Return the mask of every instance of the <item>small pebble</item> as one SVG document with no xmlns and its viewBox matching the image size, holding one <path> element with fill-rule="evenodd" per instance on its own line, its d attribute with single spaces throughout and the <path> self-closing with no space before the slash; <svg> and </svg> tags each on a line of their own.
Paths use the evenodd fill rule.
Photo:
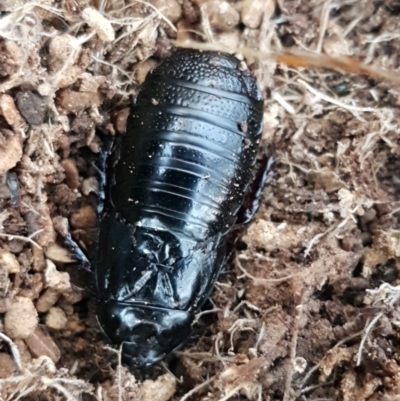
<svg viewBox="0 0 400 401">
<path fill-rule="evenodd" d="M 5 315 L 4 323 L 5 327 L 5 331 L 8 336 L 13 339 L 18 339 L 16 338 L 24 339 L 30 336 L 36 328 L 38 324 L 38 316 L 37 311 L 31 299 L 23 297 L 16 297 L 13 301 L 11 307 Z"/>
<path fill-rule="evenodd" d="M 77 261 L 71 257 L 71 253 L 68 249 L 64 248 L 57 243 L 55 242 L 47 247 L 45 254 L 47 258 L 54 262 L 64 263 L 68 264 L 69 263 L 74 263 Z"/>
<path fill-rule="evenodd" d="M 59 233 L 61 236 L 66 237 L 69 233 L 69 226 L 68 219 L 64 217 L 60 216 L 56 216 L 53 218 L 53 222 L 54 228 L 58 234 Z"/>
<path fill-rule="evenodd" d="M 45 261 L 43 249 L 39 248 L 35 245 L 31 245 L 32 259 L 32 267 L 34 271 L 39 272 L 43 271 L 45 267 Z"/>
<path fill-rule="evenodd" d="M 28 275 L 25 279 L 25 281 L 27 288 L 22 289 L 19 294 L 19 295 L 29 298 L 33 300 L 38 298 L 40 294 L 43 289 L 43 285 L 42 274 L 38 273 L 36 273 L 32 275 Z"/>
<path fill-rule="evenodd" d="M 126 122 L 130 112 L 130 108 L 125 108 L 118 112 L 116 116 L 115 121 L 115 129 L 116 129 L 118 133 L 124 133 L 125 131 L 126 126 Z M 138 74 L 138 68 L 135 73 Z M 148 71 L 148 69 L 145 73 L 146 76 Z"/>
<path fill-rule="evenodd" d="M 96 9 L 92 7 L 86 7 L 81 14 L 83 18 L 86 22 L 96 33 L 101 40 L 105 42 L 112 42 L 115 38 L 115 33 L 111 23 L 101 12 Z"/>
<path fill-rule="evenodd" d="M 55 242 L 56 236 L 51 218 L 50 213 L 49 205 L 44 203 L 38 203 L 35 207 L 38 214 L 28 212 L 26 217 L 29 234 L 32 234 L 40 230 L 41 230 L 35 237 L 34 239 L 36 243 L 43 247 L 45 247 L 54 242 Z"/>
<path fill-rule="evenodd" d="M 22 156 L 22 145 L 20 140 L 18 136 L 11 131 L 3 128 L 0 132 L 0 174 L 5 173 L 14 167 L 21 160 Z"/>
<path fill-rule="evenodd" d="M 233 7 L 226 1 L 219 2 L 212 0 L 207 3 L 207 11 L 209 20 L 212 27 L 216 30 L 220 32 L 229 32 L 233 31 L 240 21 L 240 16 L 237 10 Z"/>
<path fill-rule="evenodd" d="M 65 171 L 66 177 L 66 182 L 70 189 L 76 189 L 78 188 L 80 184 L 79 179 L 79 173 L 76 164 L 75 160 L 71 159 L 66 159 L 60 162 Z"/>
<path fill-rule="evenodd" d="M 160 376 L 155 380 L 145 380 L 142 384 L 141 388 L 143 396 L 142 397 L 142 401 L 167 401 L 175 394 L 177 382 L 174 376 L 169 373 Z"/>
<path fill-rule="evenodd" d="M 77 229 L 84 229 L 96 226 L 97 221 L 97 217 L 96 212 L 93 207 L 89 205 L 85 205 L 72 214 L 70 221 L 72 226 Z"/>
<path fill-rule="evenodd" d="M 63 296 L 67 302 L 71 304 L 75 304 L 81 301 L 83 297 L 83 290 L 72 285 L 71 290 L 64 292 Z"/>
<path fill-rule="evenodd" d="M 82 193 L 86 196 L 89 196 L 91 193 L 98 194 L 99 190 L 99 183 L 95 177 L 90 177 L 82 181 L 81 185 L 81 189 Z"/>
<path fill-rule="evenodd" d="M 182 8 L 180 4 L 177 0 L 150 0 L 151 4 L 159 10 L 160 10 L 164 17 L 169 20 L 172 24 L 174 24 L 181 18 L 182 12 Z"/>
<path fill-rule="evenodd" d="M 375 209 L 372 208 L 365 211 L 364 215 L 360 216 L 360 220 L 365 224 L 367 224 L 371 222 L 375 219 L 377 214 Z"/>
<path fill-rule="evenodd" d="M 19 110 L 21 114 L 30 125 L 39 125 L 44 122 L 47 111 L 47 99 L 31 91 L 24 92 L 19 92 L 16 96 L 16 103 Z"/>
<path fill-rule="evenodd" d="M 54 72 L 60 69 L 65 65 L 72 65 L 76 62 L 79 55 L 81 45 L 79 43 L 78 39 L 71 35 L 67 34 L 63 34 L 56 36 L 50 40 L 48 48 L 49 58 L 48 56 L 50 70 Z"/>
<path fill-rule="evenodd" d="M 367 289 L 370 285 L 368 280 L 363 277 L 353 277 L 351 279 L 350 278 L 349 287 L 355 290 L 363 290 Z"/>
<path fill-rule="evenodd" d="M 37 326 L 35 331 L 27 338 L 26 337 L 25 342 L 29 349 L 33 357 L 47 356 L 55 363 L 59 360 L 61 355 L 60 351 L 58 347 L 49 334 L 41 327 Z"/>
<path fill-rule="evenodd" d="M 229 32 L 223 32 L 218 35 L 216 37 L 218 44 L 225 46 L 228 48 L 234 49 L 238 48 L 240 39 L 240 31 L 237 29 L 233 30 L 235 31 Z"/>
<path fill-rule="evenodd" d="M 61 89 L 68 88 L 68 87 L 76 82 L 82 73 L 82 69 L 78 66 L 74 65 L 71 65 L 65 72 L 61 74 L 56 74 L 56 78 L 54 83 L 56 87 Z"/>
<path fill-rule="evenodd" d="M 348 252 L 352 251 L 355 246 L 360 243 L 359 239 L 353 235 L 351 234 L 349 234 L 344 237 L 341 242 L 342 248 L 344 250 Z"/>
<path fill-rule="evenodd" d="M 93 93 L 97 92 L 99 88 L 102 84 L 106 82 L 106 78 L 105 76 L 93 75 L 89 73 L 85 72 L 80 75 L 80 81 L 79 90 L 82 92 L 93 92 Z"/>
<path fill-rule="evenodd" d="M 59 106 L 68 112 L 78 114 L 82 112 L 86 109 L 94 106 L 98 106 L 103 102 L 99 93 L 73 91 L 69 89 L 65 89 L 60 92 L 58 99 Z"/>
<path fill-rule="evenodd" d="M 66 291 L 70 290 L 71 286 L 69 273 L 65 272 L 61 272 L 57 270 L 55 265 L 51 260 L 46 260 L 45 279 L 46 286 L 54 289 L 62 293 Z"/>
<path fill-rule="evenodd" d="M 52 306 L 57 302 L 60 296 L 60 295 L 58 291 L 52 288 L 47 288 L 44 292 L 40 297 L 36 303 L 36 308 L 39 313 L 43 313 L 49 311 Z"/>
<path fill-rule="evenodd" d="M 74 312 L 74 307 L 63 297 L 58 301 L 57 305 L 64 311 L 67 316 L 72 316 Z"/>
<path fill-rule="evenodd" d="M 0 97 L 0 112 L 4 117 L 7 123 L 15 129 L 13 130 L 17 130 L 20 128 L 26 129 L 27 127 L 26 123 L 19 112 L 15 104 L 14 99 L 10 95 L 6 94 L 2 94 Z"/>
<path fill-rule="evenodd" d="M 0 355 L 0 378 L 2 379 L 6 379 L 11 377 L 16 371 L 17 367 L 14 361 L 10 355 L 3 352 L 1 352 Z"/>
<path fill-rule="evenodd" d="M 52 329 L 57 330 L 61 330 L 65 328 L 67 324 L 67 317 L 65 313 L 61 308 L 57 307 L 51 307 L 45 318 L 45 322 L 46 326 Z"/>
<path fill-rule="evenodd" d="M 0 264 L 2 264 L 7 270 L 9 274 L 15 274 L 20 273 L 21 269 L 19 262 L 13 254 L 5 250 L 0 250 Z"/>
<path fill-rule="evenodd" d="M 243 24 L 250 28 L 255 29 L 259 27 L 263 18 L 269 18 L 273 15 L 275 8 L 275 0 L 244 0 L 241 13 L 241 17 Z"/>
</svg>

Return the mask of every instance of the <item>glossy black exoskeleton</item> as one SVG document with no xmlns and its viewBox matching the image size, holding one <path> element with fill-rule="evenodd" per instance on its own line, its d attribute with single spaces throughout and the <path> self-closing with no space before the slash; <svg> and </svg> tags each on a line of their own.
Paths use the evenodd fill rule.
<svg viewBox="0 0 400 401">
<path fill-rule="evenodd" d="M 98 252 L 94 262 L 97 293 L 100 301 L 97 315 L 99 323 L 111 342 L 122 345 L 123 359 L 130 365 L 142 367 L 155 363 L 184 343 L 190 335 L 194 316 L 210 294 L 225 259 L 227 235 L 235 223 L 246 192 L 252 179 L 262 130 L 263 100 L 256 81 L 235 57 L 217 52 L 204 52 L 180 49 L 164 61 L 148 75 L 131 109 L 125 134 L 114 152 L 104 211 L 101 221 Z"/>
</svg>

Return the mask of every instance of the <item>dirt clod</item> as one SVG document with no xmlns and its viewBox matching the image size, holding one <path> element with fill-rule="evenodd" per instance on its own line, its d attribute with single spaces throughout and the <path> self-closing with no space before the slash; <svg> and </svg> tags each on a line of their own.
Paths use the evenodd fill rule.
<svg viewBox="0 0 400 401">
<path fill-rule="evenodd" d="M 28 124 L 33 125 L 39 125 L 44 122 L 47 109 L 47 100 L 41 96 L 30 91 L 24 92 L 19 92 L 16 97 L 16 104 L 21 114 L 25 119 Z"/>
<path fill-rule="evenodd" d="M 65 328 L 67 324 L 67 317 L 65 313 L 61 308 L 57 307 L 52 307 L 48 312 L 45 319 L 46 326 L 52 329 L 59 330 L 61 330 Z"/>
<path fill-rule="evenodd" d="M 273 13 L 275 9 L 275 4 L 274 0 L 244 0 L 242 6 L 241 15 L 241 19 L 244 25 L 250 28 L 254 29 L 259 27 L 263 18 L 269 18 Z"/>
<path fill-rule="evenodd" d="M 20 273 L 21 269 L 20 265 L 17 259 L 14 255 L 9 252 L 5 250 L 0 250 L 0 264 L 4 266 L 7 270 L 9 274 L 15 274 Z"/>
<path fill-rule="evenodd" d="M 15 130 L 21 129 L 26 130 L 26 124 L 24 120 L 18 110 L 15 104 L 14 100 L 11 96 L 3 93 L 0 97 L 0 112 L 4 117 L 8 124 Z"/>
<path fill-rule="evenodd" d="M 13 339 L 25 339 L 33 333 L 38 324 L 38 316 L 37 311 L 33 303 L 29 298 L 21 297 L 16 297 L 11 306 L 5 315 L 4 322 L 4 328 L 7 335 Z"/>
<path fill-rule="evenodd" d="M 151 4 L 158 9 L 161 10 L 163 14 L 170 22 L 175 23 L 181 18 L 182 12 L 182 8 L 179 1 L 175 0 L 150 0 Z"/>
<path fill-rule="evenodd" d="M 46 268 L 44 274 L 45 281 L 46 287 L 59 291 L 61 293 L 70 290 L 71 286 L 69 274 L 66 272 L 62 272 L 58 271 L 54 263 L 47 259 L 46 264 Z"/>
<path fill-rule="evenodd" d="M 61 162 L 61 164 L 65 171 L 66 175 L 66 181 L 68 186 L 72 189 L 76 189 L 78 188 L 80 183 L 79 180 L 79 175 L 77 167 L 75 161 L 71 159 L 66 159 Z"/>
<path fill-rule="evenodd" d="M 56 290 L 52 288 L 47 288 L 40 297 L 37 302 L 36 305 L 38 312 L 43 313 L 49 311 L 52 306 L 57 302 L 60 296 L 59 292 Z"/>
<path fill-rule="evenodd" d="M 168 401 L 174 394 L 176 390 L 176 379 L 170 374 L 168 373 L 158 377 L 156 381 L 150 380 L 144 381 L 141 387 L 142 393 L 141 401 Z"/>
<path fill-rule="evenodd" d="M 18 136 L 14 134 L 9 130 L 4 129 L 0 131 L 0 174 L 5 173 L 11 169 L 21 160 L 22 154 L 22 148 L 21 141 Z"/>
<path fill-rule="evenodd" d="M 84 92 L 73 91 L 69 89 L 61 91 L 58 97 L 59 104 L 62 109 L 69 113 L 78 114 L 82 113 L 86 108 L 98 106 L 101 104 L 101 97 L 98 93 Z"/>
<path fill-rule="evenodd" d="M 233 31 L 238 24 L 240 20 L 240 16 L 238 12 L 231 4 L 226 1 L 219 1 L 221 2 L 214 1 L 210 1 L 206 3 L 207 7 L 207 12 L 209 16 L 211 26 L 216 30 L 220 32 L 228 32 Z"/>
<path fill-rule="evenodd" d="M 75 213 L 71 216 L 71 224 L 74 228 L 81 229 L 92 227 L 95 227 L 97 220 L 97 216 L 95 211 L 93 207 L 89 205 L 86 205 L 81 208 Z"/>
<path fill-rule="evenodd" d="M 1 352 L 0 353 L 0 378 L 3 379 L 10 377 L 16 370 L 16 365 L 11 356 L 5 353 Z"/>
</svg>

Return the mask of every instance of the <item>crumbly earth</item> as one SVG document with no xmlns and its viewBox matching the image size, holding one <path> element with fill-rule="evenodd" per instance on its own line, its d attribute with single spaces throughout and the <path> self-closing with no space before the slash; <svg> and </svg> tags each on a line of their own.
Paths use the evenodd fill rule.
<svg viewBox="0 0 400 401">
<path fill-rule="evenodd" d="M 400 345 L 399 272 L 400 248 L 399 209 L 400 194 L 399 87 L 364 75 L 343 73 L 330 69 L 294 68 L 268 61 L 248 60 L 265 94 L 265 128 L 261 148 L 272 154 L 275 160 L 259 212 L 239 240 L 233 262 L 221 276 L 210 301 L 199 316 L 188 345 L 160 365 L 143 372 L 130 372 L 118 363 L 118 352 L 105 345 L 94 318 L 94 306 L 90 291 L 81 289 L 87 278 L 74 262 L 63 238 L 69 235 L 86 250 L 96 228 L 96 202 L 100 186 L 95 164 L 108 138 L 123 134 L 130 95 L 134 95 L 149 70 L 170 53 L 173 40 L 202 41 L 231 48 L 257 49 L 259 55 L 286 50 L 300 50 L 337 57 L 354 56 L 369 65 L 395 72 L 399 67 L 400 7 L 398 1 L 362 0 L 355 1 L 241 0 L 234 1 L 210 0 L 95 0 L 1 0 L 0 11 L 0 399 L 5 400 L 263 400 L 294 400 L 387 401 L 400 399 Z"/>
</svg>

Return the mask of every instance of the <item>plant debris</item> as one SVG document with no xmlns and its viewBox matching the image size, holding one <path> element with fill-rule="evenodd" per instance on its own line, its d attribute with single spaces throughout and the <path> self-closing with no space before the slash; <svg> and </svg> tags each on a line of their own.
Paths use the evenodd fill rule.
<svg viewBox="0 0 400 401">
<path fill-rule="evenodd" d="M 399 67 L 399 7 L 396 1 L 361 0 L 341 2 L 321 1 L 133 0 L 100 1 L 78 0 L 41 0 L 31 1 L 1 0 L 0 13 L 0 400 L 163 400 L 291 400 L 386 401 L 400 398 L 399 316 L 400 196 L 399 84 L 394 84 Z M 264 132 L 260 149 L 270 149 L 275 159 L 259 212 L 238 242 L 234 263 L 221 275 L 211 298 L 197 318 L 193 334 L 186 347 L 146 372 L 133 372 L 120 364 L 120 352 L 106 345 L 95 320 L 90 285 L 80 284 L 84 271 L 75 262 L 65 239 L 70 236 L 86 251 L 93 241 L 97 218 L 97 197 L 101 188 L 95 162 L 109 138 L 123 134 L 131 97 L 136 94 L 147 73 L 172 51 L 173 43 L 184 41 L 225 49 L 249 49 L 245 56 L 265 95 Z M 274 59 L 269 54 L 282 54 Z"/>
</svg>

